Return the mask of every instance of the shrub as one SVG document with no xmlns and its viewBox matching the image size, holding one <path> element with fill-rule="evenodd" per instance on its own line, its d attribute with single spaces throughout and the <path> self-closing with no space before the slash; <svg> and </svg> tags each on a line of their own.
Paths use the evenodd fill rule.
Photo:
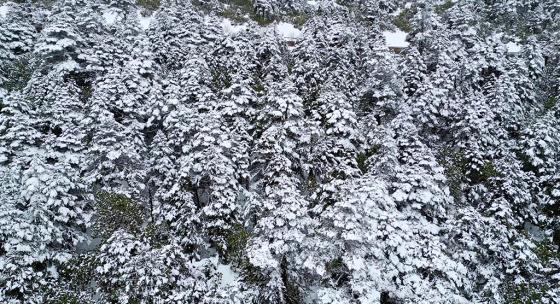
<svg viewBox="0 0 560 304">
<path fill-rule="evenodd" d="M 231 260 L 239 260 L 242 256 L 250 236 L 249 232 L 243 225 L 239 224 L 234 224 L 232 228 L 226 232 L 225 242 L 226 240 L 226 251 L 227 257 Z"/>
<path fill-rule="evenodd" d="M 230 74 L 229 74 L 225 68 L 217 68 L 212 71 L 212 80 L 214 87 L 218 90 L 224 89 L 230 87 L 232 83 L 232 79 Z"/>
<path fill-rule="evenodd" d="M 547 288 L 545 287 L 538 288 L 529 284 L 522 283 L 520 284 L 512 284 L 507 286 L 505 294 L 506 303 L 519 304 L 530 304 L 543 303 L 543 297 L 547 290 Z"/>
<path fill-rule="evenodd" d="M 262 26 L 272 23 L 274 19 L 256 13 L 254 9 L 253 4 L 251 0 L 234 0 L 230 1 L 227 1 L 227 6 L 221 11 L 220 15 L 233 21 L 239 22 L 243 22 L 247 21 L 246 15 L 247 16 Z"/>
<path fill-rule="evenodd" d="M 349 274 L 349 270 L 343 261 L 341 257 L 328 261 L 325 266 L 326 270 L 330 275 L 332 280 L 335 285 L 340 287 L 350 280 Z"/>
<path fill-rule="evenodd" d="M 22 90 L 27 84 L 31 77 L 33 73 L 33 66 L 29 56 L 24 56 L 17 59 L 10 64 L 4 67 L 0 68 L 0 73 L 6 78 L 0 83 L 0 87 L 1 87 L 9 91 L 13 91 Z"/>
<path fill-rule="evenodd" d="M 544 109 L 548 111 L 555 107 L 555 106 L 557 103 L 557 98 L 553 96 L 550 96 L 546 101 L 544 105 Z"/>
<path fill-rule="evenodd" d="M 366 173 L 368 168 L 367 160 L 372 156 L 378 152 L 379 148 L 378 146 L 375 146 L 361 153 L 359 153 L 356 159 L 358 168 L 364 173 Z"/>
<path fill-rule="evenodd" d="M 294 11 L 296 10 L 292 11 L 287 15 L 288 22 L 289 21 L 297 27 L 302 27 L 309 18 L 309 15 L 304 12 Z"/>
<path fill-rule="evenodd" d="M 160 4 L 160 0 L 138 0 L 137 3 L 140 6 L 145 9 L 149 11 L 154 11 L 158 9 L 161 3 Z"/>
<path fill-rule="evenodd" d="M 540 242 L 536 244 L 534 251 L 537 256 L 542 262 L 547 263 L 552 259 L 556 257 L 560 258 L 560 254 L 556 252 L 551 242 L 546 240 Z"/>
<path fill-rule="evenodd" d="M 465 178 L 465 175 L 468 169 L 468 160 L 462 152 L 451 151 L 450 149 L 447 149 L 442 152 L 441 159 L 441 163 L 445 171 L 445 174 L 447 178 L 450 193 L 456 202 L 461 202 L 462 198 L 462 184 Z"/>
<path fill-rule="evenodd" d="M 454 2 L 450 0 L 446 0 L 446 2 L 440 5 L 436 5 L 435 8 L 435 12 L 439 14 L 441 14 L 448 10 L 449 9 L 454 5 Z"/>
<path fill-rule="evenodd" d="M 481 168 L 472 170 L 472 168 L 468 173 L 468 177 L 472 182 L 477 183 L 485 182 L 492 178 L 502 176 L 502 174 L 495 168 L 494 164 L 490 161 L 486 161 Z"/>
<path fill-rule="evenodd" d="M 123 228 L 132 233 L 139 233 L 143 220 L 143 212 L 142 207 L 130 198 L 123 194 L 103 192 L 96 193 L 97 206 L 96 204 L 96 211 L 97 218 L 94 225 L 94 234 L 105 239 L 109 237 L 114 231 L 120 228 Z"/>
<path fill-rule="evenodd" d="M 416 12 L 410 9 L 406 9 L 402 11 L 401 12 L 401 13 L 394 18 L 393 23 L 396 26 L 401 30 L 405 32 L 411 32 L 412 28 L 410 23 L 410 19 L 414 16 L 415 13 Z"/>
<path fill-rule="evenodd" d="M 53 304 L 80 304 L 78 298 L 72 295 L 66 294 L 62 295 L 58 298 L 58 299 L 53 302 Z"/>
<path fill-rule="evenodd" d="M 222 10 L 220 14 L 223 17 L 231 20 L 237 22 L 244 22 L 245 20 L 244 16 L 237 11 L 237 10 L 231 8 L 227 8 L 223 10 Z"/>
</svg>

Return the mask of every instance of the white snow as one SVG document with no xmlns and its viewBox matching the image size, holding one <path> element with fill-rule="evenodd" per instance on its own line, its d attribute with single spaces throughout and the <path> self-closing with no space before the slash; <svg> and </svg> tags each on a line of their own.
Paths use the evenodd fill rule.
<svg viewBox="0 0 560 304">
<path fill-rule="evenodd" d="M 50 274 L 52 278 L 56 278 L 55 279 L 59 277 L 59 275 L 56 267 L 54 266 L 49 266 L 47 269 L 47 270 Z"/>
<path fill-rule="evenodd" d="M 524 228 L 532 238 L 538 241 L 543 241 L 546 237 L 546 233 L 539 227 L 530 223 L 526 222 L 524 225 Z"/>
<path fill-rule="evenodd" d="M 508 53 L 519 53 L 521 50 L 521 46 L 518 44 L 514 42 L 508 42 L 506 45 Z"/>
<path fill-rule="evenodd" d="M 402 9 L 400 8 L 395 11 L 389 14 L 392 16 L 398 16 L 400 13 L 401 15 Z"/>
<path fill-rule="evenodd" d="M 194 267 L 204 267 L 204 265 L 212 264 L 212 265 L 216 266 L 216 270 L 222 275 L 220 285 L 225 286 L 233 283 L 239 279 L 239 275 L 232 269 L 230 265 L 220 263 L 218 256 L 213 256 L 215 257 L 210 257 L 199 260 L 192 263 Z"/>
<path fill-rule="evenodd" d="M 141 26 L 143 30 L 147 30 L 149 28 L 150 24 L 153 19 L 153 14 L 148 16 L 143 16 L 139 11 L 138 14 L 140 25 Z"/>
<path fill-rule="evenodd" d="M 279 22 L 276 26 L 276 30 L 279 35 L 285 39 L 287 39 L 294 40 L 299 38 L 302 36 L 302 32 L 293 25 L 294 24 L 283 22 Z"/>
<path fill-rule="evenodd" d="M 217 267 L 217 271 L 222 274 L 221 283 L 222 287 L 233 283 L 238 280 L 239 276 L 239 274 L 235 273 L 232 269 L 230 265 L 222 264 L 218 263 Z"/>
<path fill-rule="evenodd" d="M 306 4 L 313 6 L 317 6 L 317 1 L 311 0 L 310 0 L 306 2 L 308 3 Z"/>
<path fill-rule="evenodd" d="M 235 25 L 233 25 L 229 19 L 223 19 L 222 24 L 221 22 L 222 29 L 226 35 L 232 35 L 237 33 L 247 28 L 245 24 Z"/>
<path fill-rule="evenodd" d="M 476 30 L 472 27 L 469 28 L 462 33 L 465 35 L 475 36 L 477 34 Z"/>
<path fill-rule="evenodd" d="M 392 195 L 395 200 L 399 202 L 403 201 L 408 197 L 407 193 L 406 193 L 402 190 L 401 189 L 397 189 Z"/>
<path fill-rule="evenodd" d="M 404 48 L 408 46 L 409 44 L 410 43 L 406 42 L 407 33 L 399 30 L 394 31 L 396 32 L 384 31 L 383 34 L 385 38 L 386 44 L 389 47 L 400 48 Z"/>
<path fill-rule="evenodd" d="M 121 151 L 111 151 L 107 153 L 107 158 L 109 158 L 111 160 L 115 160 L 119 158 L 121 154 Z"/>
<path fill-rule="evenodd" d="M 105 19 L 105 23 L 108 25 L 111 25 L 115 23 L 118 16 L 119 15 L 118 12 L 117 12 L 113 10 L 107 10 L 103 12 L 103 18 Z"/>
<path fill-rule="evenodd" d="M 5 4 L 5 5 L 0 6 L 0 18 L 5 18 L 9 10 L 9 6 Z"/>
<path fill-rule="evenodd" d="M 72 60 L 67 60 L 69 61 L 65 61 L 57 65 L 56 68 L 59 71 L 74 71 L 78 69 L 79 69 L 79 65 L 76 61 Z"/>
</svg>

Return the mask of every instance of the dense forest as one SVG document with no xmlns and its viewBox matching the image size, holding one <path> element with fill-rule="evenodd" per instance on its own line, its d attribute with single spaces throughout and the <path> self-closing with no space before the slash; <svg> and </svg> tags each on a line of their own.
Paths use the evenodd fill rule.
<svg viewBox="0 0 560 304">
<path fill-rule="evenodd" d="M 120 303 L 356 304 L 444 303 L 560 303 L 560 0 L 13 0 L 0 2 L 0 303 Z M 407 38 L 394 44 L 394 36 Z"/>
</svg>

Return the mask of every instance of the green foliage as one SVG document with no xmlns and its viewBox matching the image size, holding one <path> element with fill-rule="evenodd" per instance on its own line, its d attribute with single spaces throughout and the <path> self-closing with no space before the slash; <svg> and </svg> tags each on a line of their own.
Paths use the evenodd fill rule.
<svg viewBox="0 0 560 304">
<path fill-rule="evenodd" d="M 331 273 L 334 272 L 339 271 L 344 265 L 341 257 L 334 259 L 326 263 L 326 271 Z"/>
<path fill-rule="evenodd" d="M 107 238 L 117 229 L 122 228 L 132 233 L 138 233 L 143 220 L 143 212 L 142 207 L 130 198 L 123 194 L 103 192 L 98 192 L 96 195 L 96 202 L 97 200 L 96 211 L 97 219 L 93 227 L 95 234 L 100 236 L 103 238 Z"/>
<path fill-rule="evenodd" d="M 450 0 L 446 0 L 446 2 L 440 5 L 436 5 L 435 8 L 435 12 L 439 14 L 441 14 L 448 10 L 449 9 L 455 4 L 454 2 Z"/>
<path fill-rule="evenodd" d="M 325 266 L 327 273 L 329 273 L 331 278 L 336 286 L 341 286 L 349 280 L 349 270 L 343 261 L 341 257 L 328 261 Z"/>
<path fill-rule="evenodd" d="M 344 180 L 348 178 L 348 176 L 346 172 L 342 170 L 333 170 L 330 174 L 330 179 L 333 180 Z"/>
<path fill-rule="evenodd" d="M 405 32 L 411 32 L 412 28 L 410 22 L 411 18 L 413 17 L 416 12 L 414 10 L 410 9 L 406 9 L 402 11 L 401 12 L 401 13 L 394 18 L 393 23 L 396 26 L 401 30 Z"/>
<path fill-rule="evenodd" d="M 50 303 L 55 304 L 80 304 L 80 302 L 78 298 L 77 297 L 70 294 L 62 294 L 64 295 L 60 295 L 56 300 L 50 302 Z"/>
<path fill-rule="evenodd" d="M 346 7 L 347 9 L 353 11 L 351 10 L 356 10 L 358 7 L 357 3 L 355 1 L 349 0 L 335 0 L 335 2 L 337 5 Z"/>
<path fill-rule="evenodd" d="M 93 89 L 91 85 L 91 84 L 83 86 L 80 87 L 81 91 L 80 97 L 83 102 L 87 102 L 92 95 L 93 93 Z"/>
<path fill-rule="evenodd" d="M 93 275 L 94 270 L 97 265 L 95 259 L 94 253 L 90 253 L 86 254 L 76 255 L 74 257 L 65 263 L 63 268 L 60 271 L 60 275 L 65 281 L 74 283 L 87 285 L 90 281 Z"/>
<path fill-rule="evenodd" d="M 553 96 L 550 96 L 546 101 L 544 105 L 544 109 L 547 111 L 550 110 L 556 106 L 557 102 L 557 98 Z"/>
<path fill-rule="evenodd" d="M 535 244 L 537 245 L 534 249 L 534 251 L 537 256 L 542 262 L 547 263 L 553 259 L 556 258 L 560 258 L 560 255 L 555 249 L 551 242 L 547 240 L 539 242 L 539 243 Z"/>
<path fill-rule="evenodd" d="M 274 19 L 266 17 L 256 14 L 251 14 L 250 16 L 252 20 L 253 20 L 259 24 L 259 25 L 264 26 L 271 24 L 274 20 Z"/>
<path fill-rule="evenodd" d="M 263 93 L 264 93 L 265 89 L 265 88 L 261 80 L 257 79 L 252 85 L 253 90 L 258 94 Z"/>
<path fill-rule="evenodd" d="M 239 260 L 243 256 L 245 248 L 250 237 L 250 233 L 243 225 L 239 224 L 234 224 L 232 228 L 228 231 L 227 231 L 225 240 L 226 242 L 226 251 L 227 257 L 231 260 Z"/>
<path fill-rule="evenodd" d="M 535 33 L 533 31 L 529 26 L 518 25 L 514 30 L 515 35 L 519 38 L 520 38 L 522 42 L 524 42 Z"/>
<path fill-rule="evenodd" d="M 80 100 L 85 103 L 87 102 L 92 95 L 93 94 L 92 77 L 86 73 L 71 73 L 67 75 L 64 77 L 73 81 L 80 90 Z"/>
<path fill-rule="evenodd" d="M 302 303 L 302 299 L 299 286 L 296 283 L 289 275 L 288 270 L 288 265 L 287 260 L 284 256 L 281 263 L 281 275 L 284 286 L 284 290 L 283 293 L 285 300 L 287 304 L 297 304 Z"/>
<path fill-rule="evenodd" d="M 505 295 L 506 303 L 517 304 L 532 304 L 543 303 L 543 297 L 547 290 L 544 286 L 540 288 L 527 284 L 513 284 L 506 287 Z"/>
<path fill-rule="evenodd" d="M 95 253 L 92 252 L 84 254 L 77 254 L 67 261 L 59 268 L 60 280 L 65 283 L 55 286 L 47 286 L 47 293 L 50 300 L 46 303 L 59 304 L 73 304 L 82 303 L 73 291 L 85 290 L 94 278 L 94 271 L 97 266 L 95 258 Z"/>
<path fill-rule="evenodd" d="M 303 12 L 295 11 L 295 10 L 289 12 L 286 17 L 288 22 L 293 23 L 295 27 L 301 28 L 307 21 L 310 17 L 307 13 Z"/>
<path fill-rule="evenodd" d="M 9 91 L 13 91 L 22 90 L 27 84 L 31 77 L 33 73 L 34 67 L 31 61 L 29 56 L 24 56 L 17 59 L 10 64 L 4 67 L 0 68 L 0 73 L 6 78 L 0 83 L 0 87 L 1 87 Z"/>
<path fill-rule="evenodd" d="M 128 304 L 139 304 L 141 303 L 140 299 L 135 298 L 131 298 L 130 300 L 129 298 Z"/>
<path fill-rule="evenodd" d="M 318 183 L 315 174 L 312 172 L 310 172 L 307 179 L 307 188 L 312 190 L 317 188 Z"/>
<path fill-rule="evenodd" d="M 520 152 L 516 153 L 518 159 L 522 162 L 523 166 L 523 171 L 528 172 L 532 172 L 536 174 L 538 177 L 538 168 L 533 165 L 529 156 L 523 152 Z"/>
<path fill-rule="evenodd" d="M 137 0 L 137 4 L 143 8 L 149 11 L 154 11 L 158 9 L 161 3 L 160 4 L 160 0 Z"/>
<path fill-rule="evenodd" d="M 229 261 L 234 263 L 240 270 L 244 281 L 251 284 L 257 285 L 257 286 L 266 284 L 269 278 L 261 272 L 259 268 L 253 266 L 245 255 L 245 249 L 252 234 L 242 225 L 236 222 L 229 230 L 225 232 L 225 252 L 222 252 Z"/>
<path fill-rule="evenodd" d="M 146 227 L 143 231 L 144 236 L 148 239 L 152 248 L 160 248 L 169 243 L 169 229 L 167 225 L 158 225 L 151 223 L 146 226 Z"/>
<path fill-rule="evenodd" d="M 230 75 L 225 69 L 221 68 L 217 68 L 217 69 L 212 70 L 212 80 L 214 87 L 218 90 L 224 89 L 230 87 L 232 82 L 231 76 Z"/>
<path fill-rule="evenodd" d="M 220 14 L 223 17 L 231 20 L 237 22 L 243 22 L 245 21 L 245 17 L 236 10 L 231 8 L 227 8 L 223 10 L 222 10 Z"/>
<path fill-rule="evenodd" d="M 356 159 L 358 167 L 363 173 L 366 173 L 368 168 L 367 160 L 372 156 L 378 152 L 379 148 L 378 146 L 375 146 L 363 152 L 359 153 Z"/>
<path fill-rule="evenodd" d="M 230 0 L 226 2 L 230 3 L 232 5 L 242 8 L 243 8 L 248 11 L 252 9 L 252 0 Z"/>
<path fill-rule="evenodd" d="M 447 179 L 450 192 L 456 202 L 461 202 L 462 198 L 462 184 L 465 178 L 466 173 L 468 168 L 468 160 L 462 152 L 458 151 L 454 151 L 451 149 L 445 149 L 442 153 L 440 158 L 440 162 L 444 169 Z"/>
<path fill-rule="evenodd" d="M 249 259 L 244 258 L 240 263 L 239 268 L 240 266 L 243 281 L 244 281 L 250 284 L 257 285 L 257 286 L 266 284 L 269 278 L 261 272 L 261 270 L 253 266 L 248 260 Z"/>
<path fill-rule="evenodd" d="M 472 168 L 469 172 L 468 177 L 472 182 L 477 183 L 485 182 L 492 178 L 502 176 L 502 174 L 495 168 L 494 164 L 490 161 L 486 161 L 481 168 L 477 170 L 472 170 Z"/>
<path fill-rule="evenodd" d="M 48 7 L 52 6 L 55 2 L 56 0 L 16 0 L 11 0 L 11 2 L 20 3 L 24 3 L 29 2 L 40 5 L 44 5 Z M 5 1 L 0 1 L 0 4 L 2 4 L 10 1 L 7 0 Z"/>
<path fill-rule="evenodd" d="M 245 15 L 249 15 L 253 13 L 253 8 L 251 0 L 233 0 L 231 1 L 227 1 L 227 6 L 223 10 L 221 14 L 224 17 L 230 19 L 234 21 L 241 22 L 245 21 Z"/>
<path fill-rule="evenodd" d="M 197 9 L 197 10 L 207 13 L 211 12 L 213 8 L 210 1 L 202 0 L 191 0 L 191 2 Z"/>
<path fill-rule="evenodd" d="M 262 26 L 268 25 L 274 21 L 274 19 L 261 16 L 255 13 L 252 2 L 251 0 L 232 0 L 227 2 L 227 7 L 223 8 L 220 14 L 221 16 L 237 22 L 243 22 L 247 21 L 247 17 L 253 20 Z"/>
</svg>

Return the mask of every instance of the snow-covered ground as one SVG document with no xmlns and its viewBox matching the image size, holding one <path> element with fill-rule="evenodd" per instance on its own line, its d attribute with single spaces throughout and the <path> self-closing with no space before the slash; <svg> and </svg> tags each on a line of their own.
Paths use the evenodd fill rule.
<svg viewBox="0 0 560 304">
<path fill-rule="evenodd" d="M 301 38 L 302 34 L 301 30 L 297 29 L 293 24 L 285 22 L 279 22 L 276 26 L 276 30 L 280 36 L 284 38 L 285 39 L 295 40 Z"/>
<path fill-rule="evenodd" d="M 296 28 L 293 24 L 285 22 L 279 22 L 274 25 L 276 31 L 278 35 L 284 39 L 289 40 L 296 40 L 302 37 L 302 31 Z M 230 20 L 225 17 L 221 23 L 222 29 L 226 35 L 233 35 L 247 29 L 248 25 L 245 23 L 239 24 L 235 24 Z"/>
<path fill-rule="evenodd" d="M 215 266 L 217 271 L 221 274 L 221 285 L 226 286 L 233 283 L 239 279 L 239 274 L 234 271 L 233 270 L 230 265 L 220 263 L 218 256 L 202 259 L 199 261 L 193 263 L 194 266 L 201 266 L 206 265 L 209 263 Z"/>
<path fill-rule="evenodd" d="M 217 271 L 222 274 L 221 282 L 222 286 L 224 286 L 232 284 L 236 281 L 237 281 L 239 277 L 238 273 L 234 272 L 230 265 L 222 264 L 217 263 Z"/>
<path fill-rule="evenodd" d="M 119 13 L 114 10 L 105 10 L 102 15 L 107 25 L 111 25 L 115 23 L 119 15 Z"/>
<path fill-rule="evenodd" d="M 148 16 L 143 16 L 139 11 L 138 13 L 138 17 L 140 22 L 140 26 L 141 26 L 143 30 L 147 30 L 149 27 L 153 19 L 153 14 L 152 14 Z"/>
<path fill-rule="evenodd" d="M 506 45 L 508 53 L 519 53 L 521 50 L 521 46 L 518 44 L 514 42 L 508 42 Z"/>
<path fill-rule="evenodd" d="M 247 28 L 247 26 L 245 23 L 236 25 L 232 24 L 231 20 L 224 18 L 221 24 L 223 30 L 226 35 L 232 35 L 237 33 Z"/>
<path fill-rule="evenodd" d="M 388 47 L 397 48 L 403 48 L 408 47 L 409 43 L 406 41 L 407 33 L 400 30 L 397 30 L 393 32 L 389 31 L 384 31 L 383 34 L 385 38 L 386 44 Z"/>
<path fill-rule="evenodd" d="M 116 23 L 120 16 L 120 12 L 116 10 L 112 9 L 109 9 L 104 11 L 102 15 L 106 24 L 108 25 L 112 25 Z M 149 27 L 153 19 L 153 14 L 148 16 L 143 16 L 139 10 L 137 13 L 140 26 L 143 30 L 147 30 Z"/>
</svg>

